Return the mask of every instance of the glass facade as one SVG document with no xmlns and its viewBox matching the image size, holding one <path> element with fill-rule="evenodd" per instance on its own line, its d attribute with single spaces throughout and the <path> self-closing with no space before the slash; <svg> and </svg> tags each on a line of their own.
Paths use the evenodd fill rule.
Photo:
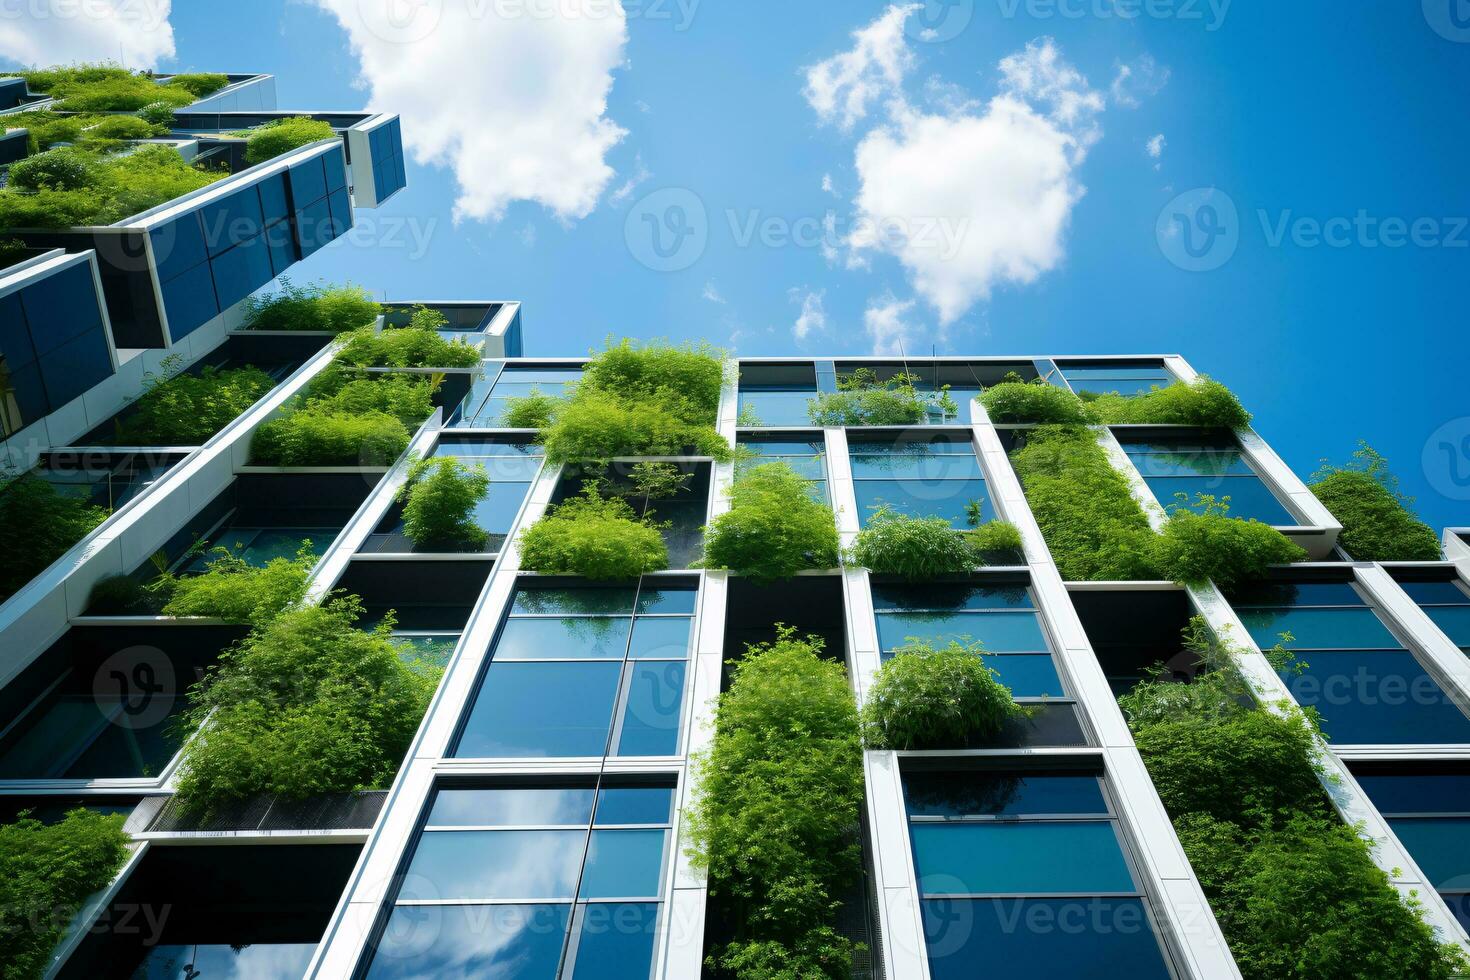
<svg viewBox="0 0 1470 980">
<path fill-rule="evenodd" d="M 112 375 L 114 367 L 90 263 L 76 262 L 37 276 L 0 297 L 0 439 L 5 437 L 57 410 Z"/>
<path fill-rule="evenodd" d="M 477 428 L 504 426 L 504 412 L 507 400 L 537 393 L 555 397 L 563 394 L 566 385 L 579 379 L 583 373 L 580 367 L 536 367 L 512 365 L 502 365 L 498 371 L 492 369 L 472 387 L 459 418 L 451 423 L 460 427 Z"/>
<path fill-rule="evenodd" d="M 1161 436 L 1135 437 L 1119 432 L 1118 436 L 1123 448 L 1160 504 L 1169 510 L 1178 505 L 1200 513 L 1197 496 L 1204 493 L 1228 504 L 1230 517 L 1258 520 L 1274 526 L 1294 526 L 1299 524 L 1251 467 L 1239 445 L 1229 436 L 1216 438 L 1198 435 L 1173 437 Z"/>
<path fill-rule="evenodd" d="M 1470 742 L 1470 720 L 1350 583 L 1343 582 L 1300 582 L 1255 588 L 1236 597 L 1235 609 L 1261 649 L 1271 649 L 1289 632 L 1287 647 L 1296 657 L 1295 663 L 1280 673 L 1298 703 L 1318 709 L 1323 729 L 1335 744 L 1417 744 Z"/>
<path fill-rule="evenodd" d="M 933 980 L 965 980 L 1008 972 L 1021 963 L 1033 975 L 1093 978 L 1168 978 L 1170 973 L 1101 778 L 1094 773 L 1058 771 L 909 771 L 903 774 L 903 793 L 918 884 L 929 967 Z"/>
<path fill-rule="evenodd" d="M 523 581 L 491 650 L 491 657 L 453 753 L 460 758 L 540 757 L 672 756 L 678 753 L 696 594 L 694 582 L 646 576 L 638 587 L 547 586 Z"/>
<path fill-rule="evenodd" d="M 1470 774 L 1461 767 L 1418 770 L 1375 767 L 1373 774 L 1358 773 L 1358 781 L 1464 929 L 1470 930 Z"/>
<path fill-rule="evenodd" d="M 735 476 L 737 481 L 743 472 L 766 463 L 781 462 L 789 466 L 799 475 L 813 482 L 813 496 L 830 504 L 830 491 L 827 484 L 824 438 L 820 432 L 806 433 L 806 438 L 787 437 L 775 438 L 745 434 L 738 439 L 739 445 L 753 454 L 753 458 L 740 460 L 737 464 Z"/>
<path fill-rule="evenodd" d="M 366 976 L 375 980 L 429 976 L 502 977 L 518 980 L 649 979 L 672 842 L 674 786 L 604 778 L 600 781 L 440 788 L 434 794 L 402 885 L 377 942 Z"/>
<path fill-rule="evenodd" d="M 1115 393 L 1130 397 L 1146 394 L 1153 389 L 1166 387 L 1177 379 L 1159 362 L 1099 362 L 1091 364 L 1059 365 L 1060 373 L 1074 392 L 1083 396 Z"/>
<path fill-rule="evenodd" d="M 1470 655 L 1470 593 L 1462 581 L 1456 579 L 1435 581 L 1410 581 L 1398 583 L 1407 595 L 1414 600 L 1445 634 L 1454 643 L 1464 652 Z"/>
<path fill-rule="evenodd" d="M 973 518 L 983 523 L 996 517 L 972 443 L 967 435 L 950 438 L 905 436 L 877 441 L 849 440 L 849 452 L 860 523 L 865 526 L 881 506 L 916 517 L 942 517 L 958 528 L 968 527 Z"/>
</svg>

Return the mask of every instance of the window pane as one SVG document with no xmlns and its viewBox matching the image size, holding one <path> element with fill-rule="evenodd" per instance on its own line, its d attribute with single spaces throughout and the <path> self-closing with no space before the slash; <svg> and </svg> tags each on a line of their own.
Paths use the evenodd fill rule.
<svg viewBox="0 0 1470 980">
<path fill-rule="evenodd" d="M 686 664 L 682 661 L 649 661 L 633 663 L 630 667 L 631 675 L 627 701 L 616 754 L 620 756 L 664 756 L 677 754 Z"/>
<path fill-rule="evenodd" d="M 1437 819 L 1391 820 L 1391 826 L 1429 880 L 1437 887 L 1466 888 L 1470 883 L 1470 819 L 1441 818 Z"/>
<path fill-rule="evenodd" d="M 1300 705 L 1316 707 L 1322 715 L 1322 727 L 1335 744 L 1401 744 L 1470 742 L 1470 723 L 1410 652 L 1400 651 L 1313 652 L 1303 656 L 1306 667 L 1298 674 L 1283 673 L 1283 679 Z"/>
<path fill-rule="evenodd" d="M 1140 899 L 1027 899 L 952 899 L 923 901 L 924 928 L 932 980 L 971 980 L 991 976 L 1065 977 L 1069 980 L 1168 980 L 1170 975 Z"/>
<path fill-rule="evenodd" d="M 503 757 L 580 757 L 604 755 L 621 673 L 621 663 L 490 663 L 455 753 L 457 757 L 480 758 Z"/>
<path fill-rule="evenodd" d="M 972 455 L 928 454 L 902 454 L 858 455 L 851 456 L 852 475 L 855 479 L 876 478 L 919 479 L 981 479 L 981 471 L 977 459 Z"/>
<path fill-rule="evenodd" d="M 1023 613 L 959 613 L 882 613 L 876 617 L 881 650 L 892 650 L 902 646 L 912 636 L 938 647 L 946 646 L 952 641 L 982 643 L 987 652 L 1028 652 L 1049 650 L 1035 614 Z"/>
<path fill-rule="evenodd" d="M 923 895 L 995 893 L 1128 892 L 1136 890 L 1110 821 L 1086 822 L 914 824 L 911 831 L 920 886 Z"/>
<path fill-rule="evenodd" d="M 625 587 L 589 587 L 567 588 L 525 587 L 518 589 L 512 608 L 512 615 L 531 614 L 627 614 L 633 610 L 635 589 Z"/>
<path fill-rule="evenodd" d="M 498 788 L 442 789 L 437 792 L 426 826 L 483 826 L 586 825 L 591 821 L 594 792 L 592 787 L 580 788 Z"/>
<path fill-rule="evenodd" d="M 599 826 L 626 824 L 662 824 L 670 822 L 673 800 L 673 787 L 611 787 L 601 789 L 598 795 L 596 821 Z"/>
<path fill-rule="evenodd" d="M 903 780 L 907 812 L 911 816 L 957 817 L 986 815 L 1057 814 L 1104 814 L 1108 813 L 1098 777 L 1091 775 L 968 773 L 947 771 L 930 773 L 918 772 L 904 775 Z"/>
<path fill-rule="evenodd" d="M 1405 582 L 1399 583 L 1404 592 L 1418 604 L 1470 604 L 1470 596 L 1453 582 L 1447 581 L 1435 582 Z"/>
<path fill-rule="evenodd" d="M 1439 812 L 1470 813 L 1470 775 L 1452 774 L 1428 774 L 1409 773 L 1402 775 L 1358 775 L 1358 781 L 1382 813 L 1434 813 Z"/>
<path fill-rule="evenodd" d="M 645 580 L 638 593 L 637 614 L 692 614 L 695 610 L 697 590 L 691 587 L 678 587 L 670 585 L 659 585 L 657 579 Z"/>
<path fill-rule="evenodd" d="M 1178 450 L 1167 452 L 1129 452 L 1130 457 L 1140 474 L 1146 477 L 1193 476 L 1208 478 L 1220 478 L 1228 474 L 1253 476 L 1254 472 L 1238 450 L 1210 448 L 1206 447 L 1193 450 Z M 1216 485 L 1223 484 L 1220 479 Z"/>
<path fill-rule="evenodd" d="M 1349 582 L 1319 582 L 1309 583 L 1265 582 L 1233 589 L 1232 598 L 1237 608 L 1256 605 L 1265 606 L 1303 606 L 1344 605 L 1361 606 L 1366 603 Z"/>
<path fill-rule="evenodd" d="M 1267 649 L 1275 645 L 1283 632 L 1290 632 L 1295 639 L 1287 646 L 1293 650 L 1332 649 L 1336 648 L 1393 649 L 1402 647 L 1370 608 L 1336 609 L 1287 608 L 1274 610 L 1247 610 L 1240 612 L 1240 618 L 1257 644 Z"/>
<path fill-rule="evenodd" d="M 524 659 L 621 659 L 625 656 L 631 619 L 626 617 L 584 617 L 580 618 L 508 618 L 494 648 L 493 657 L 496 661 Z"/>
<path fill-rule="evenodd" d="M 1448 607 L 1437 607 L 1431 606 L 1423 609 L 1455 645 L 1462 647 L 1470 647 L 1470 606 Z"/>
<path fill-rule="evenodd" d="M 572 980 L 648 980 L 651 973 L 659 905 L 651 903 L 590 903 L 581 908 L 581 923 Z"/>
<path fill-rule="evenodd" d="M 585 868 L 582 875 L 579 897 L 583 899 L 655 897 L 659 895 L 663 852 L 667 832 L 663 830 L 593 830 Z"/>
<path fill-rule="evenodd" d="M 556 980 L 571 910 L 571 905 L 482 905 L 474 906 L 398 906 L 393 909 L 366 976 L 368 980 L 423 980 L 430 977 L 473 978 L 480 980 Z"/>
<path fill-rule="evenodd" d="M 816 395 L 815 390 L 799 391 L 758 391 L 742 390 L 739 394 L 739 410 L 741 424 L 767 426 L 811 426 L 811 419 L 806 403 Z"/>
<path fill-rule="evenodd" d="M 995 515 L 993 507 L 986 498 L 985 483 L 978 480 L 911 480 L 895 481 L 866 479 L 853 482 L 858 511 L 863 527 L 867 524 L 876 509 L 885 504 L 896 511 L 919 517 L 942 517 L 958 528 L 969 527 L 967 506 L 971 500 L 982 500 L 981 521 L 991 520 Z"/>
<path fill-rule="evenodd" d="M 1028 589 L 1024 585 L 1004 586 L 979 586 L 940 584 L 935 583 L 920 587 L 889 585 L 873 585 L 873 604 L 878 610 L 887 609 L 980 610 L 988 609 L 1033 608 L 1033 603 Z"/>
<path fill-rule="evenodd" d="M 634 624 L 631 644 L 628 655 L 633 658 L 684 659 L 688 657 L 692 619 L 680 617 L 660 618 L 639 617 Z"/>
<path fill-rule="evenodd" d="M 144 958 L 130 975 L 135 980 L 193 980 L 217 977 L 304 977 L 317 943 L 252 943 L 238 947 L 223 944 L 209 945 L 200 944 L 150 946 Z"/>
<path fill-rule="evenodd" d="M 475 505 L 470 516 L 477 525 L 490 534 L 503 535 L 508 533 L 530 487 L 529 483 L 493 482 L 485 494 Z"/>
<path fill-rule="evenodd" d="M 575 891 L 586 835 L 586 830 L 510 830 L 502 831 L 440 831 L 421 833 L 407 874 L 416 878 L 414 899 L 571 899 Z"/>
<path fill-rule="evenodd" d="M 1187 508 L 1197 512 L 1201 509 L 1195 505 L 1196 495 L 1202 493 L 1216 497 L 1217 503 L 1228 496 L 1228 516 L 1245 519 L 1255 519 L 1274 526 L 1296 526 L 1299 521 L 1292 517 L 1267 486 L 1255 477 L 1150 477 L 1145 480 L 1159 503 L 1166 508 L 1179 502 L 1176 494 L 1185 493 L 1188 503 Z"/>
</svg>

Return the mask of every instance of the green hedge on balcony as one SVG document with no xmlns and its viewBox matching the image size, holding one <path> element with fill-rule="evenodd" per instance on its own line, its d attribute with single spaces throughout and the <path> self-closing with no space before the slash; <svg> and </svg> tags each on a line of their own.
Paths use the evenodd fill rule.
<svg viewBox="0 0 1470 980">
<path fill-rule="evenodd" d="M 65 494 L 40 477 L 28 473 L 6 480 L 0 478 L 0 602 L 9 598 L 106 519 L 110 512 L 80 498 Z"/>
<path fill-rule="evenodd" d="M 279 279 L 281 287 L 277 292 L 250 298 L 246 302 L 244 328 L 256 330 L 295 331 L 321 331 L 340 333 L 372 324 L 382 313 L 382 307 L 372 299 L 366 289 L 351 284 L 331 285 L 320 283 L 297 286 L 284 276 Z"/>
<path fill-rule="evenodd" d="M 132 411 L 117 422 L 114 440 L 117 445 L 160 445 L 189 446 L 201 444 L 242 414 L 275 386 L 275 381 L 263 371 L 251 366 L 221 369 L 215 366 L 206 366 L 197 373 L 168 374 L 179 366 L 177 356 L 165 359 L 161 366 L 162 374 L 146 376 L 143 393 L 134 402 Z"/>
<path fill-rule="evenodd" d="M 0 228 L 63 228 L 114 223 L 228 177 L 225 171 L 207 171 L 185 161 L 174 148 L 161 145 L 144 145 L 131 152 L 111 154 L 82 147 L 53 148 L 11 166 L 11 180 L 0 192 Z"/>
<path fill-rule="evenodd" d="M 252 459 L 259 464 L 287 466 L 335 465 L 388 465 L 407 448 L 413 429 L 433 412 L 432 397 L 440 382 L 432 377 L 391 374 L 353 376 L 337 366 L 327 368 L 282 416 L 265 423 L 256 431 L 251 444 Z"/>
<path fill-rule="evenodd" d="M 1364 441 L 1348 464 L 1340 467 L 1324 464 L 1308 487 L 1344 527 L 1338 542 L 1353 558 L 1361 561 L 1438 560 L 1441 556 L 1440 540 L 1432 528 L 1418 519 L 1412 510 L 1413 500 L 1399 492 L 1397 478 L 1392 475 L 1386 459 Z"/>
</svg>

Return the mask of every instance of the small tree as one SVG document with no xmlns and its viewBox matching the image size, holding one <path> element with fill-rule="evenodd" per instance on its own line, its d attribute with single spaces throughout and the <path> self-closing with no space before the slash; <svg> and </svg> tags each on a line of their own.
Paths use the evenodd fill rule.
<svg viewBox="0 0 1470 980">
<path fill-rule="evenodd" d="M 84 499 L 63 494 L 43 478 L 28 473 L 8 481 L 0 480 L 0 601 L 11 596 L 105 520 L 109 513 L 106 509 L 92 505 Z"/>
<path fill-rule="evenodd" d="M 705 529 L 703 568 L 728 569 L 763 583 L 788 578 L 805 569 L 829 569 L 838 565 L 839 539 L 831 508 L 811 497 L 810 482 L 797 474 L 786 463 L 767 463 L 745 471 L 729 490 L 731 509 L 715 517 Z"/>
<path fill-rule="evenodd" d="M 1365 442 L 1360 442 L 1351 462 L 1340 468 L 1324 462 L 1309 488 L 1344 527 L 1338 542 L 1355 559 L 1364 561 L 1437 560 L 1441 557 L 1440 541 L 1432 528 L 1418 519 L 1412 510 L 1413 499 L 1402 494 L 1385 458 Z"/>
<path fill-rule="evenodd" d="M 657 525 L 645 518 L 640 518 L 627 501 L 617 497 L 604 498 L 594 483 L 586 485 L 581 494 L 549 509 L 547 514 L 521 533 L 521 567 L 545 573 L 575 575 L 593 579 L 632 579 L 646 572 L 661 570 L 668 565 L 667 548 Z"/>
<path fill-rule="evenodd" d="M 808 413 L 814 425 L 831 426 L 906 425 L 926 421 L 931 400 L 916 390 L 917 376 L 902 372 L 882 382 L 871 368 L 858 368 L 849 375 L 837 379 L 837 392 L 820 394 L 808 401 Z M 943 386 L 932 399 L 932 404 L 953 416 L 958 408 L 948 393 L 948 386 Z"/>
<path fill-rule="evenodd" d="M 967 538 L 966 532 L 954 528 L 942 517 L 921 518 L 895 511 L 886 505 L 879 508 L 870 518 L 866 528 L 859 532 L 846 557 L 847 564 L 866 567 L 875 573 L 900 575 L 910 580 L 922 580 L 949 573 L 961 573 L 971 571 L 980 564 L 979 557 Z"/>
<path fill-rule="evenodd" d="M 1091 408 L 1103 424 L 1160 424 L 1187 425 L 1196 427 L 1237 429 L 1250 425 L 1251 415 L 1225 385 L 1202 375 L 1189 382 L 1174 382 L 1166 387 L 1130 397 L 1114 393 L 1105 394 L 1090 401 Z"/>
<path fill-rule="evenodd" d="M 862 710 L 864 741 L 869 749 L 963 749 L 975 741 L 997 736 L 1007 724 L 1025 713 L 983 658 L 981 643 L 963 644 L 955 640 L 942 650 L 912 639 L 879 669 Z"/>
<path fill-rule="evenodd" d="M 1240 583 L 1264 578 L 1271 566 L 1305 560 L 1306 552 L 1275 528 L 1255 520 L 1236 519 L 1228 517 L 1228 497 L 1218 501 L 1210 495 L 1198 494 L 1195 504 L 1201 514 L 1185 508 L 1185 495 L 1181 494 L 1155 545 L 1154 562 L 1170 578 L 1185 585 L 1204 585 L 1212 580 L 1220 589 L 1229 589 Z"/>
<path fill-rule="evenodd" d="M 1027 383 L 1017 379 L 1002 382 L 985 389 L 979 397 L 991 421 L 998 423 L 1028 423 L 1074 425 L 1086 425 L 1095 421 L 1094 415 L 1083 401 L 1068 389 L 1050 384 L 1039 378 Z"/>
<path fill-rule="evenodd" d="M 305 596 L 310 573 L 317 561 L 309 540 L 303 542 L 294 559 L 279 557 L 271 559 L 262 566 L 252 565 L 222 546 L 213 549 L 211 558 L 201 574 L 181 577 L 165 572 L 143 588 L 165 599 L 161 612 L 166 616 L 218 618 L 232 623 L 263 624 L 301 601 Z"/>
<path fill-rule="evenodd" d="M 470 466 L 453 457 L 437 457 L 414 461 L 406 481 L 397 498 L 406 502 L 403 513 L 404 533 L 418 546 L 434 545 L 484 547 L 488 534 L 474 522 L 473 515 L 476 506 L 489 490 L 490 480 L 483 466 L 478 464 Z"/>
</svg>

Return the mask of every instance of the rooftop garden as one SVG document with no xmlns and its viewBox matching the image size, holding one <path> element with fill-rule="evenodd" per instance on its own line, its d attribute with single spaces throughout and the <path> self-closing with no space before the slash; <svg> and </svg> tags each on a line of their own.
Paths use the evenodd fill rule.
<svg viewBox="0 0 1470 980">
<path fill-rule="evenodd" d="M 1432 528 L 1417 518 L 1412 509 L 1413 499 L 1402 494 L 1385 458 L 1363 441 L 1345 466 L 1334 466 L 1324 461 L 1308 487 L 1343 527 L 1338 543 L 1354 559 L 1363 561 L 1438 560 L 1441 556 L 1440 540 Z"/>
<path fill-rule="evenodd" d="M 174 373 L 181 362 L 180 355 L 170 355 L 160 363 L 161 374 L 146 373 L 143 391 L 133 403 L 131 411 L 116 420 L 114 442 L 118 445 L 156 445 L 189 446 L 201 444 L 239 416 L 275 386 L 275 381 L 263 371 L 251 366 L 224 369 L 207 365 L 195 373 Z"/>
<path fill-rule="evenodd" d="M 1135 396 L 1125 396 L 1115 393 L 1080 396 L 1067 389 L 1038 378 L 1028 382 L 1013 374 L 1001 383 L 987 388 L 980 397 L 992 421 L 1003 424 L 1120 425 L 1124 424 L 1183 425 L 1205 428 L 1241 428 L 1249 424 L 1251 416 L 1227 387 L 1203 375 L 1190 382 L 1178 382 Z"/>
<path fill-rule="evenodd" d="M 111 224 L 228 177 L 224 170 L 208 171 L 186 162 L 174 148 L 161 145 L 145 145 L 126 152 L 111 152 L 85 147 L 57 147 L 23 159 L 9 167 L 9 182 L 0 191 L 0 228 L 58 228 Z"/>
<path fill-rule="evenodd" d="M 335 137 L 335 133 L 329 123 L 305 117 L 292 117 L 269 121 L 249 130 L 233 134 L 245 138 L 247 142 L 245 157 L 246 163 L 252 165 L 261 163 L 300 147 Z"/>
<path fill-rule="evenodd" d="M 1186 646 L 1201 662 L 1205 671 L 1189 684 L 1173 682 L 1164 668 L 1119 699 L 1145 763 L 1243 975 L 1264 980 L 1304 980 L 1329 976 L 1367 980 L 1453 977 L 1470 966 L 1457 946 L 1439 942 L 1417 911 L 1415 898 L 1402 896 L 1372 859 L 1372 846 L 1339 818 L 1321 787 L 1313 718 L 1292 706 L 1260 707 L 1235 663 L 1235 651 L 1197 618 L 1185 633 Z M 1279 646 L 1269 654 L 1278 668 L 1289 669 L 1289 655 Z"/>
<path fill-rule="evenodd" d="M 882 381 L 871 368 L 858 368 L 849 375 L 837 377 L 837 393 L 820 393 L 808 401 L 808 414 L 813 424 L 821 426 L 891 426 L 917 424 L 927 421 L 931 407 L 940 409 L 947 415 L 955 415 L 959 411 L 945 384 L 938 392 L 921 392 L 916 388 L 917 375 L 901 373 Z"/>
<path fill-rule="evenodd" d="M 0 115 L 0 126 L 10 130 L 25 128 L 28 132 L 29 153 L 34 154 L 60 144 L 72 144 L 85 149 L 105 150 L 116 149 L 125 141 L 156 138 L 166 135 L 169 131 L 166 122 L 154 122 L 140 116 L 97 113 L 62 113 L 47 109 L 38 109 Z"/>
<path fill-rule="evenodd" d="M 58 100 L 57 109 L 73 112 L 135 112 L 160 103 L 171 108 L 181 108 L 226 86 L 229 79 L 222 73 L 184 73 L 160 80 L 147 72 L 136 72 L 111 63 L 61 66 L 13 73 L 25 79 L 31 92 L 48 95 Z"/>
<path fill-rule="evenodd" d="M 742 473 L 729 489 L 730 509 L 714 517 L 705 530 L 702 567 L 730 570 L 763 583 L 789 578 L 805 569 L 832 569 L 839 564 L 839 538 L 831 507 L 812 496 L 811 483 L 785 463 L 773 462 L 756 466 Z"/>
<path fill-rule="evenodd" d="M 257 429 L 251 444 L 252 459 L 256 464 L 286 466 L 357 465 L 381 466 L 393 462 L 407 447 L 413 430 L 433 412 L 432 398 L 440 380 L 434 377 L 397 374 L 361 374 L 334 364 L 318 375 L 281 415 Z"/>
<path fill-rule="evenodd" d="M 294 285 L 287 276 L 279 277 L 280 288 L 277 292 L 248 298 L 245 310 L 244 329 L 283 331 L 319 331 L 341 333 L 372 324 L 382 313 L 382 308 L 363 287 L 350 284 L 332 285 L 317 283 L 301 286 Z"/>
</svg>

